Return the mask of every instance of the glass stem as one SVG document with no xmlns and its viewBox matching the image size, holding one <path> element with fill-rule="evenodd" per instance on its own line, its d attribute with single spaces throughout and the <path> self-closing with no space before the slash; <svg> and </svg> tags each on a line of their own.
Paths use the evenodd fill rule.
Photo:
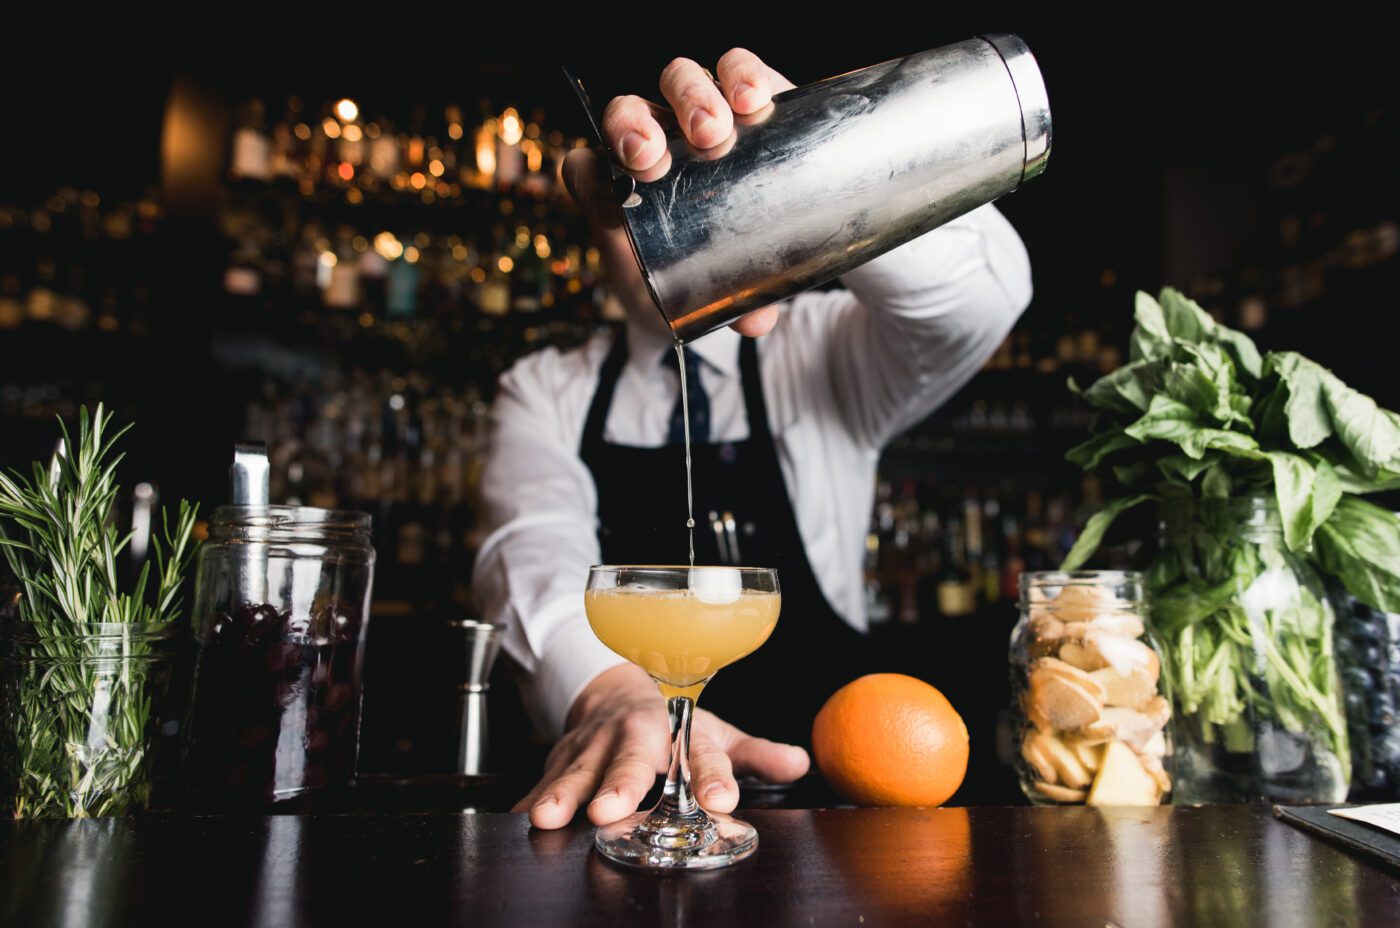
<svg viewBox="0 0 1400 928">
<path fill-rule="evenodd" d="M 690 743 L 690 729 L 694 705 L 694 701 L 686 696 L 669 697 L 667 703 L 671 727 L 671 761 L 665 786 L 657 811 L 668 817 L 687 817 L 704 816 L 691 791 L 688 759 Z"/>
</svg>

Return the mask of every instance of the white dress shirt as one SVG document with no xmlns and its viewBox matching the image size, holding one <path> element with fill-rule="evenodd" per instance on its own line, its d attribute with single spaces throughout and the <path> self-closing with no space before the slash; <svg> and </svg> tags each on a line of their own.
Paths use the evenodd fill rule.
<svg viewBox="0 0 1400 928">
<path fill-rule="evenodd" d="M 896 435 L 925 417 L 967 381 L 1005 337 L 1031 297 L 1030 267 L 1024 246 L 1010 223 L 989 203 L 843 275 L 845 289 L 802 293 L 785 302 L 776 328 L 757 343 L 759 368 L 772 434 L 809 562 L 830 605 L 854 628 L 865 630 L 862 563 L 881 449 Z M 574 698 L 597 674 L 624 661 L 598 641 L 586 621 L 583 596 L 589 566 L 600 562 L 594 480 L 578 454 L 585 420 L 613 336 L 602 330 L 580 347 L 566 352 L 550 348 L 522 358 L 501 377 L 492 412 L 491 442 L 480 485 L 486 538 L 475 562 L 473 590 L 482 618 L 507 627 L 503 646 L 531 678 L 527 701 L 547 735 L 559 736 Z M 675 344 L 665 335 L 634 324 L 627 327 L 628 361 L 619 378 L 603 436 L 610 443 L 650 448 L 665 444 L 679 388 L 678 372 L 659 360 Z M 743 440 L 749 431 L 738 364 L 739 334 L 725 327 L 692 343 L 711 406 L 711 442 Z M 684 473 L 676 473 L 676 493 L 684 493 Z"/>
</svg>

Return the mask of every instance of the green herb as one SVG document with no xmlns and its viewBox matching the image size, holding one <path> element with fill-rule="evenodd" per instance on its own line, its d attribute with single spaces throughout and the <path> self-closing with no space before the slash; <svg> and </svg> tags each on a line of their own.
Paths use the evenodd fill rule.
<svg viewBox="0 0 1400 928">
<path fill-rule="evenodd" d="M 60 421 L 65 449 L 47 466 L 36 462 L 31 477 L 0 474 L 0 545 L 20 586 L 17 627 L 5 630 L 11 664 L 0 698 L 3 745 L 0 776 L 7 793 L 0 800 L 15 818 L 116 814 L 144 801 L 152 706 L 167 672 L 152 642 L 181 614 L 181 586 L 195 548 L 192 538 L 197 509 L 182 501 L 173 526 L 162 513 L 162 534 L 153 540 L 154 557 L 145 564 L 130 591 L 119 590 L 117 560 L 131 536 L 120 537 L 109 517 L 118 491 L 112 446 L 126 430 L 110 434 L 110 417 L 100 404 L 91 419 L 83 408 L 76 443 Z"/>
<path fill-rule="evenodd" d="M 1092 518 L 1062 566 L 1076 569 L 1092 556 L 1119 514 L 1146 501 L 1183 512 L 1175 543 L 1168 539 L 1149 572 L 1155 624 L 1165 646 L 1164 672 L 1182 713 L 1199 715 L 1205 739 L 1221 738 L 1231 750 L 1249 750 L 1251 735 L 1243 720 L 1246 710 L 1296 733 L 1320 723 L 1343 770 L 1349 765 L 1331 646 L 1331 607 L 1306 586 L 1268 600 L 1290 558 L 1334 578 L 1361 602 L 1386 611 L 1400 611 L 1400 520 L 1358 496 L 1400 487 L 1400 417 L 1347 386 L 1331 371 L 1294 352 L 1260 354 L 1248 336 L 1217 323 L 1195 303 L 1169 287 L 1157 299 L 1138 293 L 1128 363 L 1083 390 L 1071 380 L 1070 388 L 1096 410 L 1092 436 L 1067 455 L 1086 469 L 1106 471 L 1122 488 L 1122 494 Z M 1278 512 L 1284 545 L 1272 544 L 1231 517 L 1229 500 L 1272 497 Z"/>
</svg>

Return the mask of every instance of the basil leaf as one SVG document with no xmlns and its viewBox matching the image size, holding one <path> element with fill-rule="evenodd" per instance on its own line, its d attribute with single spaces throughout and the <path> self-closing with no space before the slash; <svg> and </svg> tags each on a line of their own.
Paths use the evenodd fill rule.
<svg viewBox="0 0 1400 928">
<path fill-rule="evenodd" d="M 1313 512 L 1312 521 L 1314 529 L 1327 521 L 1335 510 L 1341 498 L 1343 492 L 1338 474 L 1331 464 L 1324 459 L 1316 458 L 1312 461 L 1315 471 L 1315 480 L 1313 488 Z"/>
<path fill-rule="evenodd" d="M 1224 349 L 1216 344 L 1176 342 L 1172 351 L 1174 362 L 1167 367 L 1162 378 L 1162 390 L 1203 415 L 1211 418 L 1222 424 L 1238 423 L 1245 426 L 1253 426 L 1247 414 L 1249 399 L 1243 396 L 1236 380 L 1234 365 Z"/>
<path fill-rule="evenodd" d="M 1219 450 L 1232 457 L 1241 458 L 1248 460 L 1263 460 L 1263 454 L 1258 449 L 1258 442 L 1252 437 L 1241 432 L 1229 431 L 1217 429 L 1202 429 L 1190 441 L 1191 448 L 1183 448 L 1189 454 L 1198 447 L 1202 453 L 1208 450 Z"/>
<path fill-rule="evenodd" d="M 1287 390 L 1288 396 L 1284 409 L 1287 418 L 1289 439 L 1300 449 L 1313 448 L 1332 435 L 1333 429 L 1332 420 L 1322 396 L 1322 377 L 1327 372 L 1325 368 L 1294 352 L 1279 352 L 1269 354 L 1267 361 L 1269 370 L 1277 374 Z"/>
<path fill-rule="evenodd" d="M 1255 381 L 1263 376 L 1263 362 L 1257 347 L 1248 336 L 1241 332 L 1223 325 L 1216 325 L 1215 336 L 1218 341 L 1231 355 L 1237 369 L 1246 373 Z"/>
<path fill-rule="evenodd" d="M 1253 418 L 1256 425 L 1254 432 L 1258 440 L 1268 446 L 1277 447 L 1295 444 L 1290 437 L 1286 405 L 1289 399 L 1289 391 L 1285 383 L 1280 380 L 1273 383 L 1269 389 L 1258 399 L 1253 408 Z"/>
<path fill-rule="evenodd" d="M 1102 510 L 1090 517 L 1077 541 L 1062 563 L 1060 570 L 1076 570 L 1097 551 L 1107 530 L 1121 513 L 1153 497 L 1143 494 L 1134 496 L 1120 498 L 1107 503 Z"/>
<path fill-rule="evenodd" d="M 1150 461 L 1137 461 L 1130 464 L 1113 466 L 1112 471 L 1116 480 L 1125 487 L 1133 487 L 1148 482 L 1144 480 L 1152 469 Z"/>
<path fill-rule="evenodd" d="M 1323 369 L 1321 388 L 1323 399 L 1338 437 L 1363 467 L 1372 472 L 1388 463 L 1400 450 L 1400 427 L 1392 413 L 1380 408 L 1373 399 L 1349 387 L 1329 371 Z"/>
<path fill-rule="evenodd" d="M 1133 414 L 1145 411 L 1148 407 L 1161 375 L 1162 362 L 1142 360 L 1130 363 L 1102 377 L 1082 392 L 1083 398 L 1093 406 L 1100 409 Z"/>
<path fill-rule="evenodd" d="M 1233 488 L 1233 482 L 1225 468 L 1218 464 L 1208 468 L 1202 481 L 1202 494 L 1208 498 L 1224 499 L 1229 497 Z"/>
<path fill-rule="evenodd" d="M 1318 528 L 1315 544 L 1319 562 L 1324 571 L 1337 577 L 1351 594 L 1367 605 L 1385 612 L 1400 612 L 1400 522 L 1395 515 L 1361 499 L 1343 495 L 1331 517 Z"/>
<path fill-rule="evenodd" d="M 1168 355 L 1172 339 L 1168 330 L 1162 308 L 1152 296 L 1142 291 L 1138 291 L 1135 298 L 1135 311 L 1134 316 L 1136 325 L 1130 339 L 1129 354 L 1130 361 L 1159 359 Z"/>
<path fill-rule="evenodd" d="M 1386 466 L 1371 471 L 1358 464 L 1348 450 L 1339 443 L 1329 443 L 1311 452 L 1316 460 L 1325 460 L 1333 469 L 1343 492 L 1353 494 L 1367 494 L 1400 489 L 1400 462 L 1391 462 Z"/>
<path fill-rule="evenodd" d="M 1378 470 L 1374 476 L 1368 476 L 1356 471 L 1337 466 L 1334 470 L 1339 480 L 1340 488 L 1343 492 L 1355 494 L 1368 494 L 1400 489 L 1400 472 L 1384 469 Z"/>
<path fill-rule="evenodd" d="M 1173 338 L 1184 341 L 1197 342 L 1205 340 L 1214 330 L 1215 322 L 1199 305 L 1174 288 L 1166 287 L 1161 292 L 1159 299 L 1167 328 Z"/>
<path fill-rule="evenodd" d="M 1142 441 L 1161 440 L 1176 443 L 1188 457 L 1201 459 L 1207 450 L 1216 449 L 1238 456 L 1257 458 L 1257 442 L 1251 437 L 1242 433 L 1208 427 L 1202 423 L 1190 407 L 1160 392 L 1153 396 L 1147 412 L 1124 430 L 1125 434 Z"/>
<path fill-rule="evenodd" d="M 1289 549 L 1296 551 L 1306 548 L 1310 542 L 1315 528 L 1313 491 L 1316 474 L 1314 467 L 1303 457 L 1287 452 L 1268 452 L 1268 458 L 1273 470 L 1276 500 L 1283 525 L 1285 541 Z"/>
<path fill-rule="evenodd" d="M 1152 396 L 1146 411 L 1139 419 L 1124 429 L 1125 434 L 1144 442 L 1155 439 L 1174 441 L 1183 440 L 1203 427 L 1190 407 L 1167 395 L 1160 393 Z"/>
<path fill-rule="evenodd" d="M 1184 454 L 1175 454 L 1160 459 L 1157 463 L 1159 470 L 1169 479 L 1175 478 L 1187 483 L 1194 481 L 1202 472 L 1220 460 L 1220 455 L 1214 452 L 1209 452 L 1198 459 L 1192 458 Z"/>
<path fill-rule="evenodd" d="M 1119 428 L 1098 434 L 1069 450 L 1066 454 L 1067 460 L 1087 470 L 1096 469 L 1106 455 L 1125 448 L 1140 446 L 1139 440 L 1127 435 Z"/>
</svg>

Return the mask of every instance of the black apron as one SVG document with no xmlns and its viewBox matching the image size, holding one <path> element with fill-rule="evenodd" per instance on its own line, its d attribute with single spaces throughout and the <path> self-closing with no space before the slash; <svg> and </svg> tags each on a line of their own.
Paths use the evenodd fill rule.
<svg viewBox="0 0 1400 928">
<path fill-rule="evenodd" d="M 777 568 L 782 597 L 780 618 L 770 639 L 752 654 L 719 671 L 698 703 L 750 734 L 808 746 L 813 718 L 831 692 L 865 672 L 867 641 L 832 609 L 817 583 L 803 545 L 775 449 L 761 387 L 754 339 L 741 341 L 740 368 L 750 433 L 744 441 L 692 445 L 696 565 L 726 563 L 708 513 L 733 514 L 742 566 Z M 599 533 L 603 564 L 687 564 L 684 446 L 639 448 L 606 443 L 602 436 L 616 385 L 627 359 L 626 334 L 620 331 L 603 366 L 584 429 L 580 454 L 597 484 Z"/>
</svg>

